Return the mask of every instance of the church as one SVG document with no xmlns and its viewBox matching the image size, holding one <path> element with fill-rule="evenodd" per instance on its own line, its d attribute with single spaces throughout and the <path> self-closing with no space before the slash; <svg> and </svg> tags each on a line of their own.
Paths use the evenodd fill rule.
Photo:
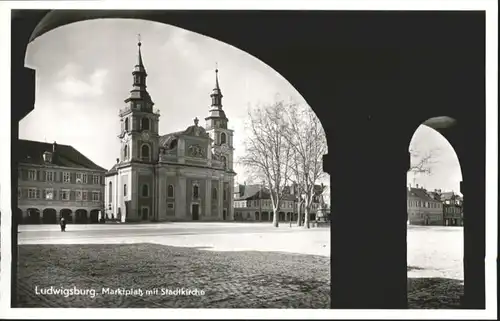
<svg viewBox="0 0 500 321">
<path fill-rule="evenodd" d="M 159 110 L 153 110 L 154 103 L 146 88 L 147 73 L 142 60 L 140 40 L 138 46 L 138 59 L 132 73 L 133 79 L 133 86 L 123 108 L 119 112 L 119 120 L 121 124 L 119 157 L 114 166 L 105 174 L 105 212 L 107 217 L 123 222 L 152 221 L 217 221 L 234 220 L 233 198 L 234 194 L 233 147 L 233 130 L 227 128 L 228 119 L 222 107 L 222 95 L 219 85 L 217 68 L 215 72 L 215 86 L 210 96 L 211 102 L 205 122 L 205 128 L 199 125 L 198 117 L 193 119 L 193 123 L 184 130 L 162 135 L 159 131 Z"/>
</svg>

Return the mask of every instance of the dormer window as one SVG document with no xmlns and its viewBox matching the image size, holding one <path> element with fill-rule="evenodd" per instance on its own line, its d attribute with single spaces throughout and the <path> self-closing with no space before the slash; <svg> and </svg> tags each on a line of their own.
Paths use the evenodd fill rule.
<svg viewBox="0 0 500 321">
<path fill-rule="evenodd" d="M 52 153 L 47 151 L 43 153 L 43 156 L 44 162 L 49 163 L 53 162 L 52 161 Z"/>
</svg>

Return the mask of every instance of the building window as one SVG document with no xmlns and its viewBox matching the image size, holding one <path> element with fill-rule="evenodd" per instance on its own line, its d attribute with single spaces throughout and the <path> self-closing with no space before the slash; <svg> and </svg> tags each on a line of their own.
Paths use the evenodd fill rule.
<svg viewBox="0 0 500 321">
<path fill-rule="evenodd" d="M 36 181 L 37 175 L 36 170 L 29 170 L 28 173 L 28 179 L 34 181 Z"/>
<path fill-rule="evenodd" d="M 142 197 L 149 197 L 149 188 L 147 184 L 144 184 L 142 187 Z"/>
<path fill-rule="evenodd" d="M 199 187 L 196 183 L 194 186 L 193 184 L 193 198 L 195 199 L 199 198 Z"/>
<path fill-rule="evenodd" d="M 48 200 L 53 200 L 54 198 L 54 193 L 53 188 L 49 188 L 45 189 L 45 199 Z"/>
<path fill-rule="evenodd" d="M 88 178 L 87 174 L 84 173 L 82 176 L 83 180 L 83 184 L 84 182 L 85 184 L 88 182 Z"/>
<path fill-rule="evenodd" d="M 92 194 L 92 200 L 93 202 L 97 202 L 100 201 L 100 192 L 98 191 L 93 191 Z"/>
<path fill-rule="evenodd" d="M 93 184 L 95 185 L 99 185 L 99 175 L 93 175 Z"/>
<path fill-rule="evenodd" d="M 167 203 L 167 208 L 170 209 L 174 209 L 174 203 Z"/>
<path fill-rule="evenodd" d="M 76 183 L 82 183 L 82 173 L 76 173 Z"/>
<path fill-rule="evenodd" d="M 141 156 L 142 160 L 149 161 L 150 157 L 149 156 L 150 152 L 149 145 L 145 144 L 141 146 Z"/>
<path fill-rule="evenodd" d="M 70 183 L 70 173 L 68 172 L 63 172 L 63 182 L 66 183 Z"/>
<path fill-rule="evenodd" d="M 128 133 L 129 129 L 129 119 L 127 118 L 125 118 L 124 127 L 125 131 L 127 131 Z"/>
<path fill-rule="evenodd" d="M 80 190 L 76 190 L 75 193 L 75 200 L 77 201 L 81 201 L 83 200 L 82 195 L 82 191 Z"/>
<path fill-rule="evenodd" d="M 221 161 L 223 164 L 223 165 L 224 170 L 227 166 L 227 161 L 225 156 L 223 156 L 221 157 Z"/>
<path fill-rule="evenodd" d="M 127 196 L 127 184 L 124 184 L 123 187 L 123 195 L 126 196 Z"/>
<path fill-rule="evenodd" d="M 218 188 L 214 187 L 212 189 L 212 199 L 216 200 L 217 198 L 217 189 Z"/>
<path fill-rule="evenodd" d="M 88 192 L 86 191 L 82 191 L 82 201 L 87 201 L 88 199 Z"/>
<path fill-rule="evenodd" d="M 128 145 L 125 145 L 124 148 L 124 160 L 128 160 Z"/>
<path fill-rule="evenodd" d="M 70 190 L 61 190 L 60 193 L 60 199 L 63 200 L 68 201 L 70 198 Z"/>
<path fill-rule="evenodd" d="M 33 188 L 29 188 L 28 191 L 28 198 L 31 199 L 36 199 L 37 189 Z"/>
<path fill-rule="evenodd" d="M 167 191 L 167 197 L 172 198 L 174 197 L 174 186 L 170 184 L 169 186 L 168 184 Z"/>
<path fill-rule="evenodd" d="M 221 133 L 220 137 L 221 139 L 221 144 L 225 144 L 226 142 L 226 135 L 225 133 Z"/>
<path fill-rule="evenodd" d="M 108 202 L 111 203 L 112 203 L 112 182 L 109 182 L 109 188 L 108 190 L 109 198 Z"/>
<path fill-rule="evenodd" d="M 227 191 L 225 188 L 223 191 L 223 200 L 226 201 L 227 199 Z"/>
<path fill-rule="evenodd" d="M 46 171 L 46 181 L 54 181 L 54 172 L 50 171 Z"/>
<path fill-rule="evenodd" d="M 149 118 L 145 117 L 146 118 L 142 118 L 141 123 L 141 129 L 144 130 L 149 130 L 150 128 L 150 122 Z"/>
</svg>

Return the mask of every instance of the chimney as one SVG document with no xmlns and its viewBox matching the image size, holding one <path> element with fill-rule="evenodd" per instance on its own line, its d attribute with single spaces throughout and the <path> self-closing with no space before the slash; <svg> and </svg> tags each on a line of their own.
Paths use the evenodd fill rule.
<svg viewBox="0 0 500 321">
<path fill-rule="evenodd" d="M 116 158 L 116 163 L 119 163 L 119 158 Z"/>
<path fill-rule="evenodd" d="M 419 185 L 417 183 L 416 186 L 417 190 L 419 187 Z"/>
<path fill-rule="evenodd" d="M 43 154 L 43 158 L 44 162 L 49 163 L 53 162 L 52 161 L 52 153 L 48 151 L 45 151 Z"/>
<path fill-rule="evenodd" d="M 56 152 L 57 144 L 54 140 L 53 145 L 53 153 L 55 153 Z"/>
</svg>

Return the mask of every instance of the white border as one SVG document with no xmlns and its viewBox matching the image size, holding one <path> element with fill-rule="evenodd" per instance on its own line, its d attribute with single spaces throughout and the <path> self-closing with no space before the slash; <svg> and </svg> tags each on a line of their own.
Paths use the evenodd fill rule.
<svg viewBox="0 0 500 321">
<path fill-rule="evenodd" d="M 354 318 L 395 319 L 416 317 L 422 319 L 450 318 L 463 319 L 480 319 L 495 318 L 497 314 L 496 299 L 497 217 L 497 137 L 498 41 L 498 9 L 496 0 L 453 1 L 449 0 L 418 1 L 406 0 L 381 1 L 365 0 L 336 1 L 332 0 L 288 0 L 284 1 L 266 0 L 225 1 L 221 0 L 181 0 L 159 1 L 143 0 L 111 1 L 95 1 L 0 1 L 0 40 L 3 45 L 0 55 L 2 70 L 0 74 L 0 97 L 4 98 L 0 108 L 0 204 L 2 212 L 1 242 L 2 254 L 1 266 L 2 270 L 1 287 L 0 318 L 58 319 L 75 318 L 99 319 L 112 318 L 165 318 L 166 316 L 177 319 L 202 318 L 238 318 L 253 319 L 257 318 L 318 319 Z M 221 309 L 205 309 L 201 311 L 193 309 L 64 309 L 64 313 L 50 309 L 10 309 L 10 203 L 10 104 L 6 103 L 10 98 L 10 12 L 11 8 L 22 9 L 213 9 L 273 9 L 364 10 L 487 10 L 486 81 L 486 103 L 487 107 L 486 130 L 486 214 L 486 310 L 334 310 L 234 309 L 229 311 Z"/>
</svg>

